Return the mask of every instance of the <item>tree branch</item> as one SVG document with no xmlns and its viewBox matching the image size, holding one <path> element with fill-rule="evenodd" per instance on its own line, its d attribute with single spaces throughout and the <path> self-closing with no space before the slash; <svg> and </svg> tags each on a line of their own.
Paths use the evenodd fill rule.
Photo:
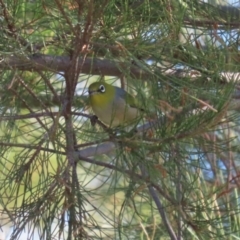
<svg viewBox="0 0 240 240">
<path fill-rule="evenodd" d="M 71 65 L 71 61 L 70 57 L 66 56 L 58 56 L 38 54 L 33 55 L 26 58 L 15 56 L 6 58 L 1 60 L 0 65 L 0 69 L 11 69 L 16 68 L 20 70 L 35 71 L 49 71 L 58 73 L 65 72 L 69 69 Z M 122 76 L 122 72 L 128 72 L 131 77 L 140 78 L 144 78 L 149 77 L 149 73 L 145 72 L 138 67 L 128 64 L 130 63 L 118 62 L 104 59 L 88 58 L 80 57 L 78 63 L 78 68 L 81 69 L 81 74 L 101 75 L 110 76 Z"/>
</svg>

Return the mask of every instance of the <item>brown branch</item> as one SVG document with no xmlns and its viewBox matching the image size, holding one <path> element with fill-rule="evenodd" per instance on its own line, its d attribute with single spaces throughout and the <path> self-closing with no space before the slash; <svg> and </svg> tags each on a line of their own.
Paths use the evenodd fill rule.
<svg viewBox="0 0 240 240">
<path fill-rule="evenodd" d="M 60 56 L 37 54 L 25 58 L 17 56 L 7 57 L 0 60 L 0 69 L 5 69 L 10 70 L 14 69 L 30 71 L 48 71 L 60 74 L 64 72 L 68 71 L 72 63 L 70 57 L 66 56 Z M 87 74 L 105 76 L 113 76 L 122 77 L 125 72 L 129 73 L 130 77 L 141 79 L 149 79 L 152 75 L 150 71 L 146 71 L 135 65 L 132 65 L 127 62 L 112 61 L 107 59 L 99 59 L 87 57 L 80 57 L 78 60 L 78 68 L 81 69 L 81 74 Z M 183 70 L 165 69 L 161 69 L 164 71 L 160 74 L 167 75 L 170 77 L 182 78 L 187 77 L 192 79 L 196 79 L 200 78 L 202 74 L 198 71 L 194 70 L 188 71 Z M 236 82 L 240 80 L 239 73 L 231 72 L 223 72 L 219 73 L 219 77 L 225 82 L 236 81 Z"/>
<path fill-rule="evenodd" d="M 32 50 L 32 48 L 29 43 L 29 42 L 22 37 L 17 30 L 14 23 L 15 20 L 13 19 L 11 14 L 10 14 L 6 4 L 5 4 L 3 0 L 0 0 L 0 5 L 3 16 L 4 19 L 7 25 L 7 29 L 3 29 L 3 32 L 8 36 L 11 38 L 16 39 L 14 40 L 20 44 L 20 45 L 25 47 L 28 51 L 29 52 L 33 51 Z M 33 45 L 33 49 L 36 50 L 34 46 Z"/>
<path fill-rule="evenodd" d="M 62 1 L 61 3 L 59 0 L 55 0 L 56 5 L 58 9 L 61 14 L 61 15 L 65 20 L 68 25 L 73 33 L 75 32 L 75 30 L 71 21 L 71 20 L 66 13 L 63 7 Z"/>
<path fill-rule="evenodd" d="M 11 69 L 15 68 L 20 70 L 35 71 L 49 71 L 57 73 L 64 72 L 68 71 L 71 65 L 71 61 L 70 57 L 66 56 L 56 56 L 50 55 L 36 54 L 26 58 L 22 58 L 16 56 L 3 59 L 0 62 L 0 69 Z M 122 76 L 123 72 L 130 72 L 131 77 L 140 78 L 146 78 L 150 76 L 150 74 L 142 70 L 138 67 L 129 65 L 129 63 L 119 62 L 115 62 L 110 60 L 104 59 L 96 59 L 80 57 L 78 63 L 78 68 L 80 68 L 82 74 L 102 75 L 109 76 Z"/>
</svg>

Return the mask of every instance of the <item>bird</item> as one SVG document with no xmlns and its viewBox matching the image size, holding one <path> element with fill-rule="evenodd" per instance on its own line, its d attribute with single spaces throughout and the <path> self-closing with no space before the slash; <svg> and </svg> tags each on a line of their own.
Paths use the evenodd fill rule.
<svg viewBox="0 0 240 240">
<path fill-rule="evenodd" d="M 102 122 L 110 127 L 114 127 L 125 126 L 136 123 L 141 116 L 144 111 L 144 109 L 140 106 L 139 101 L 126 91 L 124 89 L 114 86 L 102 81 L 91 83 L 88 89 L 90 105 L 94 113 L 99 119 Z"/>
</svg>

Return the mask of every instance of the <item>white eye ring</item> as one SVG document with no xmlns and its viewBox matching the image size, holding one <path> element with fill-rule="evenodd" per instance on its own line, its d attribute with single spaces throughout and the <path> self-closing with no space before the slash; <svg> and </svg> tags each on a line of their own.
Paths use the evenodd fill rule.
<svg viewBox="0 0 240 240">
<path fill-rule="evenodd" d="M 100 85 L 99 87 L 99 91 L 102 93 L 106 92 L 105 91 L 105 89 L 104 85 Z"/>
</svg>

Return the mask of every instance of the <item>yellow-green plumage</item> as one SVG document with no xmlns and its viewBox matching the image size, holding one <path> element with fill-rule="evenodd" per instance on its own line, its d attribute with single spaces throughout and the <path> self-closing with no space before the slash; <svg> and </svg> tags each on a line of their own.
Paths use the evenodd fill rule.
<svg viewBox="0 0 240 240">
<path fill-rule="evenodd" d="M 121 125 L 125 125 L 133 123 L 139 117 L 142 110 L 136 100 L 128 93 L 124 90 L 118 87 L 113 86 L 104 82 L 95 82 L 90 85 L 88 90 L 89 92 L 90 104 L 94 112 L 99 119 L 106 124 L 112 127 L 115 127 Z"/>
</svg>

